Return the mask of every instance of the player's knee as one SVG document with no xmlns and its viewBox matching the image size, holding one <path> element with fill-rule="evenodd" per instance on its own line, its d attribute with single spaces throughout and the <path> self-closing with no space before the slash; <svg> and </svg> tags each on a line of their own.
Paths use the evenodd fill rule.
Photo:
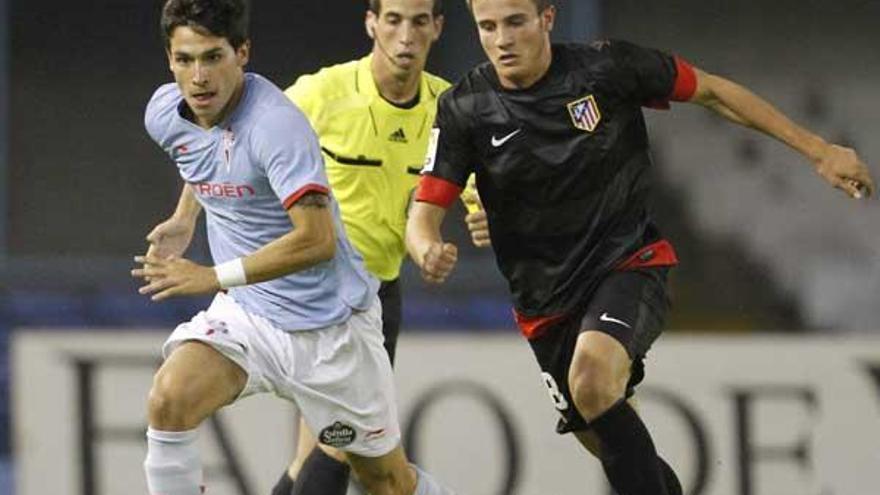
<svg viewBox="0 0 880 495">
<path fill-rule="evenodd" d="M 175 431 L 195 428 L 200 422 L 194 411 L 194 394 L 187 393 L 185 387 L 172 377 L 160 371 L 154 378 L 148 399 L 148 418 L 151 426 L 160 430 L 170 430 Z"/>
<path fill-rule="evenodd" d="M 391 472 L 386 470 L 381 470 L 369 469 L 365 470 L 361 469 L 357 473 L 358 478 L 368 493 L 394 494 L 401 493 L 401 495 L 408 495 L 395 489 L 395 481 Z"/>
<path fill-rule="evenodd" d="M 578 410 L 587 420 L 591 420 L 600 415 L 622 398 L 625 392 L 626 375 L 618 370 L 603 356 L 590 353 L 583 353 L 573 361 L 569 376 L 569 384 L 572 397 Z"/>
<path fill-rule="evenodd" d="M 414 490 L 416 481 L 415 475 L 407 469 L 393 469 L 389 466 L 376 464 L 372 465 L 360 463 L 356 467 L 356 473 L 359 480 L 366 490 L 366 493 L 386 495 L 411 495 Z"/>
</svg>

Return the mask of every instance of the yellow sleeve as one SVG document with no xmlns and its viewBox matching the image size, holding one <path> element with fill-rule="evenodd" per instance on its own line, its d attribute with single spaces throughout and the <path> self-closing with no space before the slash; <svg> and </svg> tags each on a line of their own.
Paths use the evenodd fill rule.
<svg viewBox="0 0 880 495">
<path fill-rule="evenodd" d="M 321 99 L 318 90 L 320 86 L 315 74 L 301 75 L 293 84 L 284 91 L 285 95 L 303 112 L 314 126 L 316 121 Z"/>
</svg>

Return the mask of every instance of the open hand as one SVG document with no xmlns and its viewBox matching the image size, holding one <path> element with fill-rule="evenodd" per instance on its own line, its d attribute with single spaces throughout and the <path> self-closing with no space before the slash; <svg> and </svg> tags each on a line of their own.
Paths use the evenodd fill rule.
<svg viewBox="0 0 880 495">
<path fill-rule="evenodd" d="M 194 222 L 172 217 L 154 227 L 146 237 L 147 242 L 149 243 L 148 255 L 154 255 L 162 258 L 166 258 L 172 256 L 183 256 L 192 239 L 195 226 Z"/>
<path fill-rule="evenodd" d="M 137 256 L 133 259 L 143 267 L 131 270 L 132 277 L 145 279 L 147 284 L 139 288 L 139 293 L 145 295 L 152 294 L 151 299 L 155 301 L 161 301 L 171 297 L 179 296 L 208 294 L 220 290 L 220 286 L 213 268 L 201 265 L 177 256 L 161 257 L 149 254 L 145 256 Z"/>
</svg>

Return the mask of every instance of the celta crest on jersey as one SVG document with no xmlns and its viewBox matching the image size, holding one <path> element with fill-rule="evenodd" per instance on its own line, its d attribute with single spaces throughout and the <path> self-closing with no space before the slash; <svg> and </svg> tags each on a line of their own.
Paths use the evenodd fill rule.
<svg viewBox="0 0 880 495">
<path fill-rule="evenodd" d="M 223 134 L 224 161 L 226 167 L 227 173 L 231 171 L 231 158 L 232 148 L 235 142 L 235 136 L 233 132 L 231 127 L 225 130 Z"/>
<path fill-rule="evenodd" d="M 592 94 L 567 104 L 567 107 L 574 126 L 577 128 L 587 132 L 593 132 L 601 121 L 602 116 L 595 98 Z"/>
</svg>

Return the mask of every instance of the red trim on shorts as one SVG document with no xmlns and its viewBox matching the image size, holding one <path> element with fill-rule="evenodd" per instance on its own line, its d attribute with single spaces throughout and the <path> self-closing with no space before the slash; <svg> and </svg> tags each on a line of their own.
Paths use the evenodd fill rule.
<svg viewBox="0 0 880 495">
<path fill-rule="evenodd" d="M 696 73 L 692 65 L 678 56 L 674 56 L 677 75 L 671 94 L 665 99 L 654 100 L 647 102 L 644 106 L 655 109 L 662 110 L 670 109 L 670 101 L 684 102 L 690 100 L 696 91 L 697 82 Z"/>
<path fill-rule="evenodd" d="M 696 91 L 697 85 L 697 80 L 696 73 L 692 65 L 680 57 L 676 56 L 674 58 L 676 63 L 677 75 L 673 91 L 669 98 L 672 101 L 689 101 L 693 96 Z"/>
<path fill-rule="evenodd" d="M 326 187 L 319 184 L 309 184 L 302 187 L 290 195 L 282 202 L 285 209 L 289 209 L 303 196 L 308 193 L 313 192 L 329 195 L 329 189 Z"/>
<path fill-rule="evenodd" d="M 614 270 L 623 271 L 651 267 L 673 266 L 678 264 L 677 256 L 671 243 L 664 239 L 643 247 L 619 264 Z M 515 321 L 523 336 L 528 340 L 533 340 L 543 335 L 549 326 L 566 317 L 566 314 L 561 314 L 546 316 L 529 316 L 523 315 L 514 309 L 513 313 Z"/>
<path fill-rule="evenodd" d="M 462 187 L 450 181 L 429 175 L 423 175 L 420 180 L 418 188 L 415 196 L 415 200 L 429 203 L 444 208 L 449 208 L 462 192 Z"/>
<path fill-rule="evenodd" d="M 678 259 L 674 249 L 669 241 L 663 239 L 643 247 L 619 264 L 615 269 L 619 271 L 623 271 L 649 267 L 656 267 L 673 266 L 678 264 Z"/>
<path fill-rule="evenodd" d="M 524 337 L 528 340 L 532 340 L 537 338 L 544 334 L 549 326 L 554 323 L 565 317 L 565 315 L 540 316 L 530 317 L 521 314 L 514 309 L 513 312 L 516 323 Z"/>
</svg>

